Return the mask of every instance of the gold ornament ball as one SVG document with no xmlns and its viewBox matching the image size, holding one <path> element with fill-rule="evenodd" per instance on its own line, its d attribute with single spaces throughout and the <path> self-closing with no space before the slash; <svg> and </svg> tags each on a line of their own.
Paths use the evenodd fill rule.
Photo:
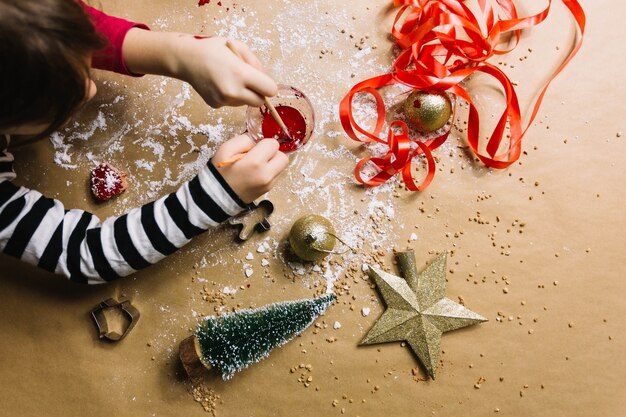
<svg viewBox="0 0 626 417">
<path fill-rule="evenodd" d="M 328 252 L 332 251 L 336 243 L 335 231 L 330 221 L 324 217 L 319 215 L 310 214 L 302 217 L 297 220 L 292 227 L 289 234 L 289 239 L 290 245 L 294 253 L 300 258 L 307 261 L 315 261 L 323 258 L 328 255 Z"/>
<path fill-rule="evenodd" d="M 444 126 L 450 118 L 452 111 L 452 104 L 447 94 L 443 92 L 428 92 L 415 90 L 409 95 L 404 104 L 404 114 L 412 125 L 421 132 L 432 132 L 437 130 Z"/>
</svg>

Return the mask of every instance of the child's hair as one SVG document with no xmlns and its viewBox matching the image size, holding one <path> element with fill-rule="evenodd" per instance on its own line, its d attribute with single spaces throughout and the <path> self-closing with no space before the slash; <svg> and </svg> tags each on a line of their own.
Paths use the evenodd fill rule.
<svg viewBox="0 0 626 417">
<path fill-rule="evenodd" d="M 45 123 L 50 125 L 40 136 L 47 135 L 64 124 L 70 116 L 84 101 L 89 73 L 89 64 L 87 60 L 92 52 L 105 46 L 105 42 L 97 33 L 88 16 L 77 0 L 0 0 L 0 131 L 26 124 Z"/>
</svg>

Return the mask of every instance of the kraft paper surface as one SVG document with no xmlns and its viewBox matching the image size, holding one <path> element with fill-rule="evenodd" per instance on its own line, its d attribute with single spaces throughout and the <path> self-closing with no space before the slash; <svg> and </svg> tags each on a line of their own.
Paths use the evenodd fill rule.
<svg viewBox="0 0 626 417">
<path fill-rule="evenodd" d="M 581 52 L 552 84 L 536 120 L 525 137 L 521 162 L 503 171 L 485 169 L 468 153 L 462 132 L 454 131 L 446 144 L 434 152 L 439 164 L 433 183 L 422 193 L 409 193 L 397 181 L 371 190 L 355 184 L 353 173 L 355 162 L 372 152 L 345 137 L 337 119 L 338 102 L 355 82 L 389 71 L 394 54 L 388 35 L 393 16 L 383 1 L 212 1 L 200 7 L 195 0 L 102 0 L 99 5 L 105 12 L 148 24 L 151 29 L 226 36 L 249 43 L 276 81 L 298 87 L 312 99 L 318 121 L 312 142 L 292 156 L 290 166 L 267 197 L 275 204 L 271 230 L 242 243 L 235 242 L 237 230 L 226 225 L 208 232 L 157 265 L 105 286 L 80 286 L 4 255 L 0 256 L 0 416 L 210 416 L 189 392 L 191 385 L 177 359 L 179 342 L 190 335 L 200 315 L 312 297 L 332 288 L 339 300 L 304 334 L 225 382 L 214 374 L 204 382 L 219 398 L 214 409 L 217 416 L 486 416 L 621 416 L 626 409 L 624 353 L 625 273 L 626 136 L 623 38 L 624 5 L 606 1 L 582 1 L 589 23 Z M 62 200 L 66 207 L 89 210 L 103 219 L 123 213 L 177 189 L 223 141 L 244 131 L 245 108 L 212 109 L 180 81 L 151 76 L 135 79 L 94 70 L 98 94 L 53 141 L 45 140 L 14 150 L 17 183 Z M 419 271 L 445 249 L 449 251 L 446 296 L 490 320 L 486 323 L 443 334 L 436 381 L 430 380 L 410 349 L 399 342 L 369 346 L 357 346 L 386 307 L 362 266 L 370 262 L 398 275 L 392 250 L 414 248 Z M 556 0 L 547 22 L 524 33 L 519 48 L 501 59 L 511 65 L 511 79 L 518 84 L 523 113 L 547 78 L 574 43 L 574 25 L 563 5 Z M 299 263 L 286 250 L 287 232 L 296 219 L 311 212 L 328 217 L 345 242 L 358 246 L 359 252 L 332 256 L 316 265 Z M 103 299 L 127 295 L 142 315 L 132 332 L 119 343 L 101 342 L 88 312 Z M 118 198 L 98 205 L 88 189 L 89 172 L 95 162 L 107 162 L 128 172 L 129 189 Z M 470 81 L 485 124 L 493 123 L 501 102 L 486 80 L 476 77 Z M 520 4 L 520 14 L 533 12 Z"/>
</svg>

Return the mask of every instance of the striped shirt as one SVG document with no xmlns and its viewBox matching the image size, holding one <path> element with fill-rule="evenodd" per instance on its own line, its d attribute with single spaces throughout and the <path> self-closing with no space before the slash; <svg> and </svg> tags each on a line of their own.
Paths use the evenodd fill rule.
<svg viewBox="0 0 626 417">
<path fill-rule="evenodd" d="M 77 209 L 67 210 L 60 201 L 46 197 L 37 191 L 18 186 L 12 183 L 16 176 L 13 170 L 13 156 L 7 150 L 9 139 L 0 137 L 0 225 L 0 251 L 52 272 L 64 275 L 73 281 L 89 284 L 103 283 L 127 275 L 151 265 L 185 245 L 193 237 L 239 213 L 246 208 L 246 204 L 236 195 L 210 161 L 201 169 L 196 177 L 182 185 L 177 191 L 118 217 L 111 217 L 103 221 L 93 214 Z"/>
</svg>

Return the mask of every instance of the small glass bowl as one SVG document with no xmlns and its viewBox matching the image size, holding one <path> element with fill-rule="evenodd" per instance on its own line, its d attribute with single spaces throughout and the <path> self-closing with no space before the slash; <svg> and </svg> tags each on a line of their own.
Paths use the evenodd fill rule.
<svg viewBox="0 0 626 417">
<path fill-rule="evenodd" d="M 303 118 L 306 126 L 306 130 L 302 139 L 295 144 L 295 147 L 289 146 L 290 149 L 282 150 L 286 153 L 292 152 L 300 148 L 306 144 L 312 135 L 315 127 L 315 117 L 313 107 L 308 98 L 299 90 L 290 86 L 279 84 L 277 95 L 269 98 L 270 102 L 276 107 L 283 106 L 288 106 L 297 110 Z M 262 108 L 249 106 L 246 111 L 245 119 L 245 123 L 248 135 L 256 142 L 265 139 L 262 129 L 263 120 L 267 110 L 264 105 Z"/>
</svg>

